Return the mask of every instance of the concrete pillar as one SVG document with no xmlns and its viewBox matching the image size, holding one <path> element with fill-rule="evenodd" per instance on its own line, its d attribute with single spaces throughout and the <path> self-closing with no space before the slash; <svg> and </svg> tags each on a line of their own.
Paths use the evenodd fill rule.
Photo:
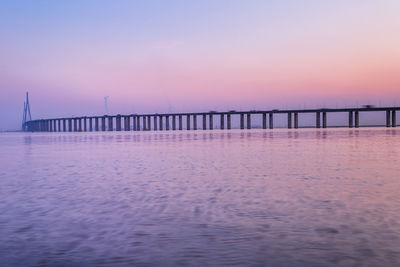
<svg viewBox="0 0 400 267">
<path fill-rule="evenodd" d="M 212 130 L 213 130 L 213 115 L 211 114 L 209 114 L 209 129 Z"/>
<path fill-rule="evenodd" d="M 251 129 L 251 114 L 249 113 L 247 113 L 247 129 Z"/>
<path fill-rule="evenodd" d="M 108 129 L 109 131 L 113 131 L 114 130 L 113 127 L 114 129 L 113 124 L 113 116 L 109 116 L 108 119 L 109 123 L 108 121 Z"/>
<path fill-rule="evenodd" d="M 151 116 L 147 116 L 147 130 L 149 130 L 150 132 L 151 128 Z"/>
<path fill-rule="evenodd" d="M 79 132 L 82 132 L 82 120 L 80 117 L 78 120 L 78 126 Z"/>
<path fill-rule="evenodd" d="M 143 128 L 142 126 L 143 131 L 147 130 L 146 119 L 146 117 L 144 116 L 142 116 Z"/>
<path fill-rule="evenodd" d="M 323 121 L 323 128 L 327 128 L 327 113 L 325 112 L 322 113 Z"/>
<path fill-rule="evenodd" d="M 160 131 L 163 130 L 163 116 L 160 115 L 159 118 L 159 127 Z"/>
<path fill-rule="evenodd" d="M 390 127 L 391 126 L 390 117 L 390 110 L 386 110 L 386 127 Z"/>
<path fill-rule="evenodd" d="M 63 132 L 66 132 L 67 131 L 66 124 L 66 119 L 64 119 L 62 120 L 63 126 Z"/>
<path fill-rule="evenodd" d="M 294 128 L 297 129 L 298 127 L 298 112 L 295 112 L 294 115 Z"/>
<path fill-rule="evenodd" d="M 102 128 L 102 131 L 106 131 L 106 116 L 103 116 L 102 119 L 102 126 L 101 124 Z"/>
<path fill-rule="evenodd" d="M 316 112 L 316 128 L 321 128 L 321 124 L 320 120 L 321 116 L 320 117 L 320 112 Z"/>
<path fill-rule="evenodd" d="M 126 131 L 130 131 L 131 129 L 130 120 L 130 116 L 125 116 L 124 121 L 125 119 L 125 126 L 124 130 Z"/>
<path fill-rule="evenodd" d="M 355 111 L 355 127 L 358 128 L 359 128 L 359 111 Z"/>
<path fill-rule="evenodd" d="M 267 118 L 266 113 L 263 113 L 262 116 L 262 125 L 263 129 L 266 129 L 267 127 Z"/>
<path fill-rule="evenodd" d="M 291 129 L 292 127 L 292 113 L 290 112 L 288 112 L 287 116 L 288 114 L 288 129 Z"/>
<path fill-rule="evenodd" d="M 351 111 L 349 111 L 349 118 L 348 116 L 349 122 L 349 128 L 353 128 L 353 112 Z"/>
<path fill-rule="evenodd" d="M 117 131 L 121 131 L 122 127 L 121 122 L 121 115 L 117 115 L 116 118 L 116 129 Z"/>
<path fill-rule="evenodd" d="M 227 114 L 227 129 L 230 130 L 231 128 L 231 114 Z"/>
<path fill-rule="evenodd" d="M 137 131 L 137 120 L 135 115 L 132 115 L 132 125 L 133 131 Z"/>
<path fill-rule="evenodd" d="M 59 119 L 57 120 L 58 124 L 58 132 L 61 132 L 61 120 Z"/>
<path fill-rule="evenodd" d="M 396 127 L 396 110 L 393 110 L 392 113 L 392 127 Z"/>
<path fill-rule="evenodd" d="M 220 117 L 220 129 L 224 129 L 224 123 L 225 125 L 224 120 L 224 114 L 221 114 Z"/>
<path fill-rule="evenodd" d="M 203 130 L 206 130 L 206 115 L 204 114 L 202 115 L 203 119 Z"/>
<path fill-rule="evenodd" d="M 195 113 L 193 116 L 193 130 L 197 130 L 197 116 Z"/>
<path fill-rule="evenodd" d="M 273 129 L 274 125 L 273 127 L 273 113 L 271 113 L 273 112 L 269 113 L 269 128 L 272 129 Z"/>
<path fill-rule="evenodd" d="M 188 115 L 190 114 L 186 115 L 187 121 L 187 130 L 190 130 L 190 115 Z"/>
<path fill-rule="evenodd" d="M 139 131 L 141 130 L 140 120 L 140 116 L 136 116 L 137 121 L 136 126 L 136 130 Z"/>
<path fill-rule="evenodd" d="M 182 122 L 182 115 L 180 115 L 178 116 L 179 122 L 179 130 L 182 130 L 183 129 Z"/>
<path fill-rule="evenodd" d="M 72 132 L 72 119 L 69 119 L 69 123 L 68 128 L 69 132 Z"/>
<path fill-rule="evenodd" d="M 99 131 L 99 118 L 97 117 L 94 118 L 95 122 L 95 131 Z"/>
<path fill-rule="evenodd" d="M 84 129 L 84 131 L 87 132 L 87 119 L 85 116 L 83 119 Z"/>
<path fill-rule="evenodd" d="M 90 117 L 88 118 L 89 124 L 89 131 L 93 131 L 93 124 L 92 119 L 94 118 Z"/>
<path fill-rule="evenodd" d="M 78 130 L 78 121 L 75 117 L 74 122 L 74 131 L 77 132 Z"/>
<path fill-rule="evenodd" d="M 166 129 L 167 131 L 170 130 L 170 120 L 168 114 L 166 117 Z M 182 121 L 182 117 L 180 115 L 180 123 Z"/>
<path fill-rule="evenodd" d="M 244 114 L 240 114 L 240 129 L 244 129 Z"/>
<path fill-rule="evenodd" d="M 172 115 L 172 130 L 176 130 L 176 116 L 174 115 Z"/>
<path fill-rule="evenodd" d="M 153 116 L 153 125 L 154 131 L 157 131 L 158 126 L 157 123 L 157 116 Z"/>
</svg>

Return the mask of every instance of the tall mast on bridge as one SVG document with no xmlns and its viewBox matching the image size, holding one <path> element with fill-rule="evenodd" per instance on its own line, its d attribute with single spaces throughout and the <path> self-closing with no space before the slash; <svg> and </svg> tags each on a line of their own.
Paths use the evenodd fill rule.
<svg viewBox="0 0 400 267">
<path fill-rule="evenodd" d="M 24 103 L 24 109 L 22 123 L 22 130 L 25 131 L 26 129 L 26 122 L 32 120 L 29 101 L 29 95 L 27 91 L 26 93 L 26 99 Z"/>
</svg>

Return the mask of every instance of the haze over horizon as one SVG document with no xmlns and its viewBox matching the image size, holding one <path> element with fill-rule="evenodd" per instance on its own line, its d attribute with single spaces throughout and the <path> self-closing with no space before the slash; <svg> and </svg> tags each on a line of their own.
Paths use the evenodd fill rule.
<svg viewBox="0 0 400 267">
<path fill-rule="evenodd" d="M 368 104 L 393 106 L 400 104 L 400 2 L 395 0 L 381 1 L 305 1 L 306 4 L 292 1 L 225 1 L 218 1 L 31 1 L 1 1 L 0 7 L 0 87 L 2 95 L 0 105 L 0 131 L 20 128 L 25 92 L 29 90 L 33 119 L 39 118 L 104 114 L 104 96 L 109 96 L 109 113 L 113 114 L 175 111 L 239 110 L 281 108 L 353 106 Z"/>
</svg>

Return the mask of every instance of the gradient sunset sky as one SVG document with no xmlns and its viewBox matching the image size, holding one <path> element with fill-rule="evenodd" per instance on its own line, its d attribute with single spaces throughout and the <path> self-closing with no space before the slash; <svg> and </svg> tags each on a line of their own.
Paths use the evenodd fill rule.
<svg viewBox="0 0 400 267">
<path fill-rule="evenodd" d="M 240 110 L 282 108 L 351 106 L 366 104 L 385 105 L 400 105 L 400 0 L 296 1 L 237 1 L 233 0 L 191 1 L 35 1 L 2 0 L 0 4 L 0 130 L 20 128 L 25 90 L 29 90 L 33 119 L 104 114 L 104 96 L 109 96 L 109 109 L 111 114 L 175 111 Z"/>
</svg>

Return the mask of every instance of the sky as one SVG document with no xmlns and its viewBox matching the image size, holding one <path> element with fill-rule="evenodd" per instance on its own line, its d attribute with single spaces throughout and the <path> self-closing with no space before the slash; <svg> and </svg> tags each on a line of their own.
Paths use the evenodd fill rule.
<svg viewBox="0 0 400 267">
<path fill-rule="evenodd" d="M 41 1 L 1 0 L 0 8 L 0 130 L 18 129 L 21 124 L 25 92 L 29 91 L 33 119 L 97 115 L 105 114 L 104 97 L 108 96 L 109 114 L 120 114 L 159 112 L 183 112 L 289 108 L 345 107 L 372 104 L 380 106 L 400 106 L 400 0 L 351 0 L 321 1 L 295 0 L 257 1 L 253 0 L 169 1 L 101 1 Z"/>
</svg>

